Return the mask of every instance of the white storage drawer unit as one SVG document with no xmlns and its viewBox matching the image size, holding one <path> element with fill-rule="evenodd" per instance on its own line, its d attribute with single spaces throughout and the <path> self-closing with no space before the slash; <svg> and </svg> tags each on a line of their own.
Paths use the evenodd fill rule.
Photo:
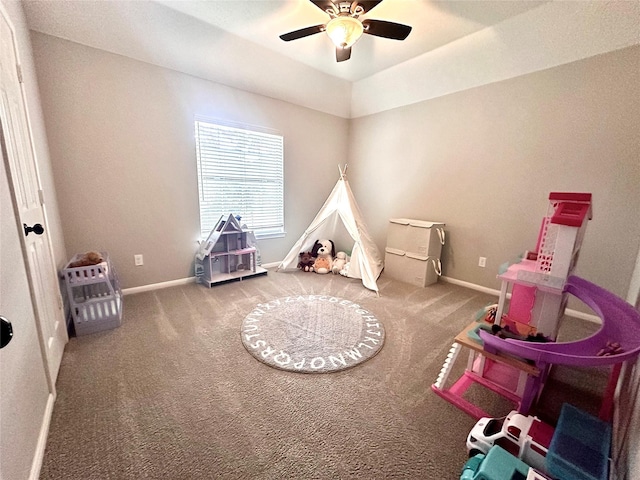
<svg viewBox="0 0 640 480">
<path fill-rule="evenodd" d="M 438 277 L 441 273 L 441 264 L 440 259 L 442 247 L 445 240 L 444 223 L 401 218 L 390 219 L 387 242 L 385 250 L 385 272 L 389 277 L 418 286 L 423 287 L 437 282 Z"/>
<path fill-rule="evenodd" d="M 385 273 L 392 278 L 421 287 L 436 283 L 441 272 L 440 258 L 425 256 L 387 247 L 385 250 Z"/>
<path fill-rule="evenodd" d="M 445 224 L 440 222 L 435 222 L 401 218 L 390 219 L 387 242 L 387 247 L 427 256 L 434 256 L 440 258 L 442 245 L 444 245 L 445 236 L 444 229 Z"/>
</svg>

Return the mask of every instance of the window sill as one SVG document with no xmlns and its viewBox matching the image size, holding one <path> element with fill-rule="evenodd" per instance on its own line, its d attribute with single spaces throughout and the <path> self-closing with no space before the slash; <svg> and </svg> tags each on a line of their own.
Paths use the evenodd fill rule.
<svg viewBox="0 0 640 480">
<path fill-rule="evenodd" d="M 261 234 L 257 234 L 255 235 L 257 240 L 264 240 L 276 238 L 282 238 L 286 236 L 286 232 L 278 232 L 280 233 Z"/>
</svg>

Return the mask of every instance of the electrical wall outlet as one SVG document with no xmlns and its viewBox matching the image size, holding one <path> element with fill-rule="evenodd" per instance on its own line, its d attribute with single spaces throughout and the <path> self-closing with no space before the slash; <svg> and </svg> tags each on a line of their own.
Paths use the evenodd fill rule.
<svg viewBox="0 0 640 480">
<path fill-rule="evenodd" d="M 141 254 L 137 254 L 135 255 L 134 256 L 134 261 L 136 266 L 141 266 L 144 264 L 143 259 L 143 255 Z"/>
<path fill-rule="evenodd" d="M 478 267 L 484 267 L 482 268 L 486 267 L 486 257 L 479 257 Z"/>
</svg>

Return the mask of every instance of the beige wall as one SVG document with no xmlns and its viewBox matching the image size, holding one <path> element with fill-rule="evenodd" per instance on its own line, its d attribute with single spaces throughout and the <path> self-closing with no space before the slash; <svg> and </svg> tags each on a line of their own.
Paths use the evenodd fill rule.
<svg viewBox="0 0 640 480">
<path fill-rule="evenodd" d="M 626 298 L 640 240 L 640 143 L 640 47 L 632 47 L 611 53 L 378 114 L 352 120 L 350 142 L 351 185 L 376 242 L 384 247 L 388 218 L 405 217 L 446 222 L 448 239 L 443 256 L 443 275 L 492 288 L 500 288 L 495 278 L 499 265 L 516 257 L 527 249 L 534 249 L 541 218 L 546 212 L 549 191 L 592 192 L 594 214 L 587 230 L 576 273 Z M 487 268 L 478 267 L 479 256 L 487 257 Z"/>
<path fill-rule="evenodd" d="M 194 134 L 194 115 L 203 115 L 272 128 L 281 132 L 285 139 L 285 217 L 286 237 L 261 241 L 259 245 L 264 263 L 281 261 L 322 205 L 338 177 L 337 165 L 347 160 L 348 120 L 258 95 L 223 86 L 187 75 L 32 31 L 33 45 L 48 131 L 56 185 L 69 255 L 91 249 L 107 250 L 112 257 L 124 288 L 185 278 L 193 275 L 193 258 L 199 233 L 198 198 Z M 144 266 L 134 267 L 133 254 L 144 254 Z"/>
</svg>

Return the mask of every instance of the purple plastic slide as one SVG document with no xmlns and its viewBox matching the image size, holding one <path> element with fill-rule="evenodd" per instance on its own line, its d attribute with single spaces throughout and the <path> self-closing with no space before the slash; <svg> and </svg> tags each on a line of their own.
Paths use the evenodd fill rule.
<svg viewBox="0 0 640 480">
<path fill-rule="evenodd" d="M 576 276 L 569 276 L 564 290 L 573 295 L 589 306 L 602 321 L 601 328 L 591 336 L 577 341 L 568 342 L 537 343 L 511 339 L 502 339 L 483 330 L 478 330 L 486 351 L 492 353 L 500 352 L 535 361 L 538 364 L 557 364 L 589 367 L 615 364 L 638 357 L 640 353 L 640 312 L 624 300 L 596 285 Z M 611 341 L 619 344 L 619 353 L 604 356 L 599 354 Z"/>
</svg>

